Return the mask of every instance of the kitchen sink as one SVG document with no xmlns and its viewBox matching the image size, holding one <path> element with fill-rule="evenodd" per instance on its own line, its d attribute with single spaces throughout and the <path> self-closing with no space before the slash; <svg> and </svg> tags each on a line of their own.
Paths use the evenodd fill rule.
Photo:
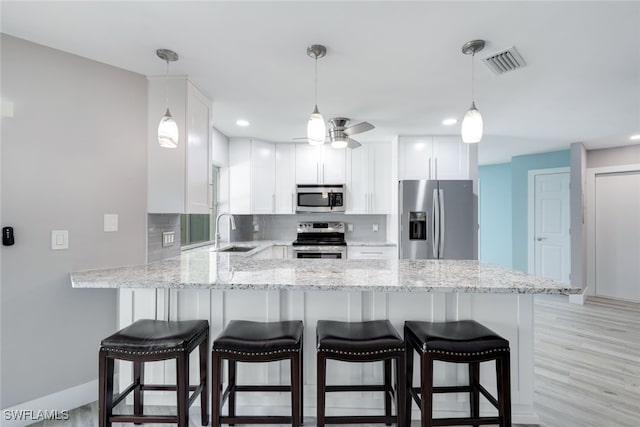
<svg viewBox="0 0 640 427">
<path fill-rule="evenodd" d="M 233 246 L 223 249 L 217 251 L 220 252 L 247 252 L 252 250 L 256 248 L 254 245 L 253 247 L 247 246 Z"/>
</svg>

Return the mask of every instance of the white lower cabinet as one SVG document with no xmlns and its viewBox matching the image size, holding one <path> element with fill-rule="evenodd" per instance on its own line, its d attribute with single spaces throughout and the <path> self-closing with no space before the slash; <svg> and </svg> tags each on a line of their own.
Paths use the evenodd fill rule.
<svg viewBox="0 0 640 427">
<path fill-rule="evenodd" d="M 397 248 L 396 246 L 347 246 L 347 259 L 394 259 L 398 257 Z"/>
</svg>

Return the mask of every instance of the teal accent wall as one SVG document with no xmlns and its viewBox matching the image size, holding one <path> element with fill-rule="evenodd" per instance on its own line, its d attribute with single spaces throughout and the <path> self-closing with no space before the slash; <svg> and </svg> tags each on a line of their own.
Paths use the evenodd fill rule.
<svg viewBox="0 0 640 427">
<path fill-rule="evenodd" d="M 528 226 L 528 172 L 531 170 L 564 167 L 570 167 L 570 150 L 564 150 L 560 151 L 512 157 L 511 167 L 512 231 L 512 268 L 525 272 L 528 270 L 528 246 L 527 242 Z"/>
<path fill-rule="evenodd" d="M 512 170 L 511 162 L 479 167 L 479 193 L 480 227 L 479 231 L 480 237 L 480 260 L 499 264 L 508 268 L 512 267 Z"/>
</svg>

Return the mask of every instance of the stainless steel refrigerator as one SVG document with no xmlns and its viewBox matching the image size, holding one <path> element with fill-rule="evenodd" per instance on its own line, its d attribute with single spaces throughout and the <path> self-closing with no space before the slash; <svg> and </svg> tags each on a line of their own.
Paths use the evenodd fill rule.
<svg viewBox="0 0 640 427">
<path fill-rule="evenodd" d="M 400 259 L 474 259 L 474 239 L 473 234 L 477 228 L 473 226 L 474 210 L 473 181 L 469 180 L 405 180 L 399 182 L 400 252 Z"/>
</svg>

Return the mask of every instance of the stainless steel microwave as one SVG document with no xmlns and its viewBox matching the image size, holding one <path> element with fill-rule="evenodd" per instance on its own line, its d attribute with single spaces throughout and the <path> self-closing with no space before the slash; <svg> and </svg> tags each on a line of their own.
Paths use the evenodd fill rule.
<svg viewBox="0 0 640 427">
<path fill-rule="evenodd" d="M 329 185 L 327 184 L 298 184 L 296 194 L 296 212 L 345 212 L 345 205 L 346 193 L 344 184 Z"/>
</svg>

